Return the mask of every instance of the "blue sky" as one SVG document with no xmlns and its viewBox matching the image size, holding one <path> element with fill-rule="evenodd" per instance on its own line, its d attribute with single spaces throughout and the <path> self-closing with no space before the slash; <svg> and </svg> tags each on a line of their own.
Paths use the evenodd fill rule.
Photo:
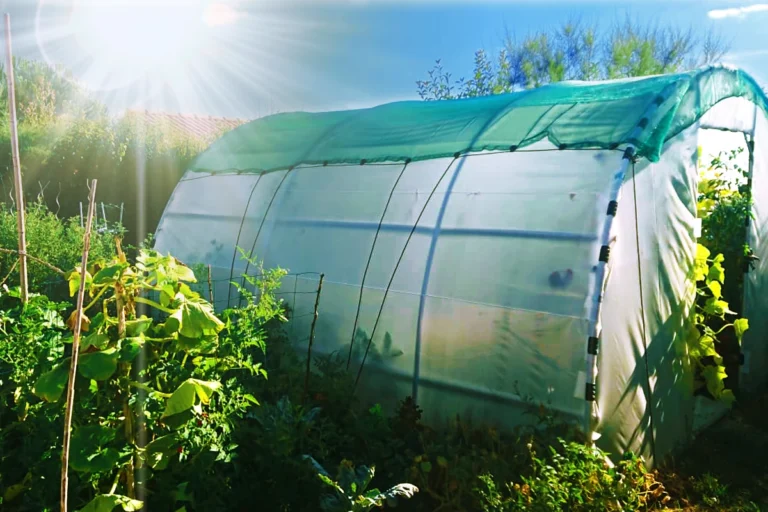
<svg viewBox="0 0 768 512">
<path fill-rule="evenodd" d="M 499 48 L 506 28 L 520 35 L 554 27 L 574 16 L 604 28 L 628 15 L 646 23 L 658 22 L 716 30 L 732 45 L 726 61 L 744 68 L 760 81 L 768 84 L 768 4 L 724 0 L 716 1 L 679 0 L 610 2 L 606 1 L 463 1 L 413 0 L 409 2 L 381 0 L 220 0 L 212 11 L 211 0 L 156 0 L 150 3 L 101 0 L 100 6 L 115 4 L 117 10 L 88 16 L 91 4 L 70 0 L 30 0 L 3 3 L 12 16 L 16 54 L 63 64 L 116 111 L 132 107 L 249 118 L 285 110 L 324 110 L 368 106 L 399 99 L 417 99 L 415 82 L 423 77 L 438 57 L 455 76 L 470 74 L 474 52 L 481 47 L 492 52 Z M 132 66 L 139 61 L 155 66 L 133 73 Z M 207 23 L 197 25 L 202 15 Z"/>
</svg>

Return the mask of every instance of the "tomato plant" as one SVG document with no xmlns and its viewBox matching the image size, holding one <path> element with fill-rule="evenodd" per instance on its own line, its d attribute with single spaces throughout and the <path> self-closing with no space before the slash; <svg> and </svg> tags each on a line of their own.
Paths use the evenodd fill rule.
<svg viewBox="0 0 768 512">
<path fill-rule="evenodd" d="M 214 449 L 225 459 L 234 448 L 227 441 L 230 431 L 226 426 L 226 417 L 218 425 L 211 422 L 212 417 L 242 413 L 257 400 L 237 387 L 236 382 L 221 382 L 226 372 L 238 369 L 262 377 L 266 375 L 260 364 L 239 356 L 231 338 L 221 334 L 228 326 L 238 327 L 238 321 L 224 322 L 215 315 L 211 305 L 188 286 L 195 281 L 194 272 L 174 258 L 142 249 L 132 265 L 118 246 L 118 256 L 108 261 L 99 261 L 84 271 L 78 268 L 69 274 L 70 291 L 73 295 L 84 278 L 89 300 L 80 319 L 73 311 L 66 322 L 70 329 L 82 321 L 83 336 L 76 385 L 78 390 L 70 458 L 71 469 L 88 477 L 96 494 L 85 510 L 102 510 L 101 503 L 136 511 L 142 504 L 136 498 L 155 473 L 164 471 L 172 463 L 182 463 Z M 51 370 L 40 376 L 33 391 L 46 402 L 60 401 L 68 379 L 69 358 L 62 355 Z M 141 307 L 151 314 L 138 314 Z"/>
</svg>

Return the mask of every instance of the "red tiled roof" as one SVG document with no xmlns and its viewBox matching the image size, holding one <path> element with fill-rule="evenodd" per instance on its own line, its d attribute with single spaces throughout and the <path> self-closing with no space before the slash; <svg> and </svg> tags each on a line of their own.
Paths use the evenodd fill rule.
<svg viewBox="0 0 768 512">
<path fill-rule="evenodd" d="M 203 139 L 209 139 L 217 136 L 224 132 L 228 131 L 248 122 L 246 119 L 230 118 L 159 112 L 154 112 L 146 110 L 130 110 L 125 113 L 132 116 L 142 117 L 147 122 L 151 124 L 169 126 L 182 132 Z"/>
</svg>

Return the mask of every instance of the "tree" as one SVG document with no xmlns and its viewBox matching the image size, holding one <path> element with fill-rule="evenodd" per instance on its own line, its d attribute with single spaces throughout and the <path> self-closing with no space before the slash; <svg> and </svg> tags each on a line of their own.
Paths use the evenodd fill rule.
<svg viewBox="0 0 768 512">
<path fill-rule="evenodd" d="M 90 179 L 99 179 L 99 202 L 125 205 L 123 223 L 128 229 L 127 244 L 139 245 L 144 235 L 138 227 L 138 218 L 144 218 L 144 230 L 154 231 L 167 201 L 177 182 L 190 163 L 212 140 L 190 135 L 168 124 L 156 126 L 139 117 L 126 115 L 118 120 L 109 116 L 106 106 L 93 98 L 88 91 L 74 80 L 70 72 L 37 61 L 14 59 L 14 68 L 19 126 L 19 144 L 25 195 L 29 204 L 40 196 L 52 211 L 63 217 L 79 216 L 81 203 L 87 196 L 86 182 Z M 13 181 L 5 70 L 0 65 L 0 204 L 12 198 Z M 139 215 L 138 193 L 144 196 L 144 211 Z M 147 176 L 152 176 L 150 187 Z"/>
<path fill-rule="evenodd" d="M 595 80 L 642 76 L 678 72 L 717 62 L 728 50 L 728 44 L 711 30 L 700 34 L 692 29 L 683 29 L 673 26 L 643 25 L 628 18 L 622 23 L 615 24 L 610 30 L 601 32 L 595 27 L 576 21 L 569 21 L 554 29 L 533 34 L 520 39 L 507 32 L 502 49 L 494 57 L 481 49 L 475 53 L 473 76 L 469 79 L 461 78 L 454 80 L 451 73 L 445 71 L 439 59 L 426 78 L 416 82 L 419 94 L 423 100 L 434 100 L 483 96 L 527 89 L 565 80 Z"/>
</svg>

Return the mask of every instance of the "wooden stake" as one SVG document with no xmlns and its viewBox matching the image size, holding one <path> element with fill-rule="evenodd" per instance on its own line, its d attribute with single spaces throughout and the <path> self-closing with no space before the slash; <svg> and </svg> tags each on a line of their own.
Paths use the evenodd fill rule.
<svg viewBox="0 0 768 512">
<path fill-rule="evenodd" d="M 314 338 L 316 323 L 318 316 L 318 307 L 324 279 L 324 274 L 321 273 L 314 308 L 314 313 L 310 331 L 310 337 L 309 337 L 305 379 L 305 398 L 308 394 L 309 390 L 309 379 L 311 367 L 311 352 Z"/>
<path fill-rule="evenodd" d="M 16 107 L 12 53 L 10 15 L 5 13 L 6 67 L 6 72 L 10 120 L 11 144 L 17 212 L 18 228 L 19 270 L 22 302 L 26 304 L 28 297 L 28 281 L 26 251 L 25 216 L 25 212 L 18 142 Z"/>
<path fill-rule="evenodd" d="M 67 512 L 68 492 L 68 472 L 71 429 L 75 389 L 75 381 L 79 352 L 86 278 L 85 279 L 90 243 L 92 224 L 95 211 L 95 197 L 97 181 L 92 179 L 90 189 L 88 214 L 84 236 L 84 243 L 80 270 L 81 276 L 79 289 L 77 297 L 77 302 L 73 340 L 67 392 L 64 426 L 60 498 L 60 512 Z"/>
</svg>

